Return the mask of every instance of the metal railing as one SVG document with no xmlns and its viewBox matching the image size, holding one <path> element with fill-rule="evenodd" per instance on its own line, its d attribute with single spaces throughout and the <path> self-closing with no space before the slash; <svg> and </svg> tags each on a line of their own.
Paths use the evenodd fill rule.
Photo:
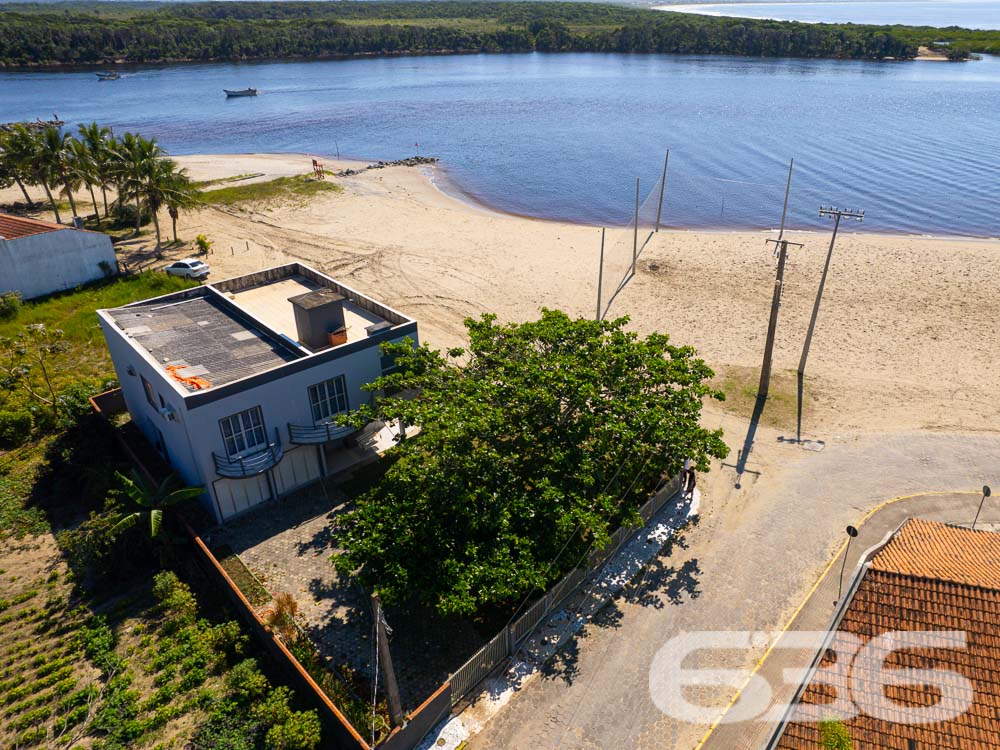
<svg viewBox="0 0 1000 750">
<path fill-rule="evenodd" d="M 356 432 L 356 428 L 349 426 L 342 426 L 330 423 L 306 426 L 288 423 L 289 441 L 294 444 L 320 444 L 344 438 Z"/>
<path fill-rule="evenodd" d="M 603 549 L 592 551 L 587 557 L 586 564 L 572 570 L 552 587 L 520 617 L 501 631 L 448 678 L 452 689 L 452 705 L 456 704 L 477 686 L 490 673 L 506 659 L 513 656 L 521 645 L 550 614 L 587 579 L 604 565 L 636 531 L 638 527 L 621 527 L 611 535 L 609 542 Z M 682 490 L 682 474 L 672 478 L 662 485 L 638 511 L 643 523 L 647 523 Z"/>
<path fill-rule="evenodd" d="M 283 452 L 279 433 L 276 427 L 275 432 L 276 439 L 260 451 L 251 455 L 231 457 L 219 455 L 213 452 L 213 457 L 217 474 L 221 476 L 231 478 L 243 478 L 258 475 L 277 465 L 282 460 Z"/>
</svg>

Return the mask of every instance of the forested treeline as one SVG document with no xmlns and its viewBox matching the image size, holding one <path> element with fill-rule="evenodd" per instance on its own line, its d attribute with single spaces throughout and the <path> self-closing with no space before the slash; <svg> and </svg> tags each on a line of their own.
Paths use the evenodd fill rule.
<svg viewBox="0 0 1000 750">
<path fill-rule="evenodd" d="M 302 3 L 210 2 L 175 4 L 70 4 L 55 6 L 0 5 L 0 65 L 137 63 L 401 54 L 406 53 L 560 51 L 643 52 L 872 59 L 914 57 L 918 44 L 949 37 L 945 30 L 928 29 L 923 36 L 905 27 L 816 24 L 708 17 L 585 3 L 369 2 Z"/>
</svg>

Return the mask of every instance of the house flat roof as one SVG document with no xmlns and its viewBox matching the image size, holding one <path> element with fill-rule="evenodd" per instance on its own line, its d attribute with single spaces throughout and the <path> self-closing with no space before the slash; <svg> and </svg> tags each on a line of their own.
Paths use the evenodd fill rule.
<svg viewBox="0 0 1000 750">
<path fill-rule="evenodd" d="M 836 630 L 860 638 L 863 644 L 872 638 L 897 631 L 944 631 L 965 633 L 966 643 L 949 648 L 906 648 L 886 656 L 886 669 L 910 668 L 945 670 L 962 675 L 972 683 L 974 694 L 972 706 L 954 718 L 942 714 L 940 720 L 922 724 L 906 723 L 901 716 L 896 721 L 863 713 L 844 721 L 856 748 L 905 748 L 909 739 L 919 748 L 960 748 L 967 750 L 997 747 L 997 718 L 1000 714 L 1000 633 L 997 623 L 1000 603 L 1000 533 L 968 529 L 920 519 L 909 519 L 872 559 Z M 855 672 L 857 661 L 851 667 L 827 672 L 835 690 L 815 680 L 805 687 L 800 703 L 821 705 L 849 694 L 857 704 L 868 707 L 886 698 L 902 707 L 945 707 L 956 695 L 942 694 L 940 686 L 918 684 L 888 687 Z M 804 750 L 823 746 L 817 724 L 789 721 L 774 747 L 786 750 Z M 834 657 L 828 651 L 820 662 L 820 668 L 831 666 Z"/>
<path fill-rule="evenodd" d="M 326 288 L 326 287 L 297 274 L 279 280 L 266 282 L 240 291 L 227 293 L 230 299 L 274 330 L 294 340 L 298 338 L 293 306 L 290 301 L 294 297 Z M 349 300 L 344 299 L 343 308 L 348 343 L 367 338 L 367 327 L 385 321 L 383 317 L 364 309 Z"/>
<path fill-rule="evenodd" d="M 65 230 L 70 228 L 62 225 L 8 214 L 0 212 L 0 239 L 11 240 L 44 233 Z"/>
<path fill-rule="evenodd" d="M 190 392 L 226 384 L 299 358 L 303 355 L 266 331 L 260 330 L 227 306 L 223 301 L 207 294 L 180 300 L 162 298 L 109 311 L 109 315 L 131 339 L 146 350 L 164 371 Z"/>
<path fill-rule="evenodd" d="M 405 326 L 407 332 L 415 331 L 415 321 L 302 264 L 293 263 L 109 310 L 98 311 L 106 321 L 111 320 L 136 347 L 146 352 L 185 392 L 201 394 L 196 401 L 206 403 L 217 396 L 205 392 L 298 361 L 321 357 L 326 361 L 366 345 L 366 340 L 374 344 L 396 334 L 396 328 Z M 310 349 L 298 342 L 294 308 L 290 299 L 322 289 L 342 299 L 347 340 L 339 344 Z M 368 332 L 368 327 L 380 324 L 378 328 Z M 277 371 L 267 377 L 281 376 Z"/>
</svg>

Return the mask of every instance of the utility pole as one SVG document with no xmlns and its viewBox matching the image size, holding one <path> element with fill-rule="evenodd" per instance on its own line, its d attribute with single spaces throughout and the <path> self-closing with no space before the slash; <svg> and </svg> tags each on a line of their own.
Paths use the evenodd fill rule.
<svg viewBox="0 0 1000 750">
<path fill-rule="evenodd" d="M 860 223 L 864 218 L 864 210 L 839 209 L 832 207 L 820 207 L 819 212 L 820 217 L 834 218 L 834 227 L 819 286 L 798 368 L 798 375 L 800 379 L 803 377 L 825 285 L 841 218 L 853 219 Z"/>
<path fill-rule="evenodd" d="M 661 180 L 661 189 L 659 199 L 659 203 L 656 221 L 655 231 L 659 232 L 663 204 L 665 185 L 665 179 L 666 177 L 670 151 L 667 148 Z"/>
<path fill-rule="evenodd" d="M 803 243 L 790 243 L 786 240 L 769 240 L 765 243 L 775 243 L 778 254 L 776 276 L 762 366 L 757 395 L 758 399 L 766 398 L 768 394 L 774 344 L 779 310 L 783 289 L 783 281 L 788 245 L 792 244 L 802 248 Z"/>
<path fill-rule="evenodd" d="M 396 727 L 402 725 L 404 717 L 401 705 L 398 687 L 392 663 L 388 642 L 387 631 L 391 632 L 386 623 L 378 595 L 373 593 L 371 597 L 373 616 L 376 628 L 377 641 L 376 645 L 380 663 L 380 670 L 385 682 L 391 726 Z"/>
<path fill-rule="evenodd" d="M 637 250 L 638 219 L 639 207 L 639 178 L 636 178 L 635 205 L 634 230 L 633 255 L 631 271 L 632 275 L 634 276 L 636 272 Z"/>
<path fill-rule="evenodd" d="M 778 240 L 780 241 L 783 237 L 785 227 L 787 211 L 789 199 L 794 159 L 790 159 L 789 168 L 782 214 Z"/>
<path fill-rule="evenodd" d="M 597 303 L 595 320 L 600 322 L 602 318 L 601 308 L 603 276 L 603 265 L 605 241 L 605 235 L 606 229 L 602 227 L 600 254 L 599 271 L 597 289 Z"/>
</svg>

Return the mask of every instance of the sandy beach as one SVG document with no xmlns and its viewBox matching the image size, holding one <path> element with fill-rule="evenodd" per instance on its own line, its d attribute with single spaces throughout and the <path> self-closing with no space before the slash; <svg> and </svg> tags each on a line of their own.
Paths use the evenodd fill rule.
<svg viewBox="0 0 1000 750">
<path fill-rule="evenodd" d="M 503 215 L 452 197 L 436 187 L 437 167 L 393 167 L 335 179 L 344 192 L 323 194 L 305 202 L 204 209 L 182 214 L 178 231 L 184 240 L 204 232 L 215 244 L 209 260 L 216 279 L 297 260 L 310 264 L 418 318 L 422 339 L 439 348 L 462 344 L 464 318 L 494 311 L 501 320 L 525 320 L 547 305 L 582 317 L 595 315 L 600 228 Z M 889 236 L 840 232 L 807 366 L 805 397 L 808 433 L 824 433 L 921 429 L 956 431 L 992 430 L 1000 408 L 1000 333 L 1000 301 L 991 291 L 997 287 L 1000 241 Z M 734 408 L 746 408 L 746 394 L 756 387 L 774 280 L 775 262 L 765 233 L 658 232 L 645 243 L 635 273 L 612 300 L 612 295 L 631 267 L 631 230 L 619 229 L 608 232 L 603 294 L 609 317 L 628 315 L 636 332 L 668 332 L 675 343 L 694 345 L 734 395 Z M 806 245 L 790 250 L 776 344 L 773 422 L 787 424 L 795 394 L 794 376 L 827 250 L 830 234 L 789 232 L 786 238 Z M 197 181 L 253 174 L 256 181 L 309 172 L 310 155 L 194 155 L 177 159 Z M 149 262 L 149 238 L 121 244 L 122 258 Z M 360 166 L 323 158 L 329 170 Z M 16 199 L 11 190 L 4 190 L 0 201 Z"/>
</svg>

